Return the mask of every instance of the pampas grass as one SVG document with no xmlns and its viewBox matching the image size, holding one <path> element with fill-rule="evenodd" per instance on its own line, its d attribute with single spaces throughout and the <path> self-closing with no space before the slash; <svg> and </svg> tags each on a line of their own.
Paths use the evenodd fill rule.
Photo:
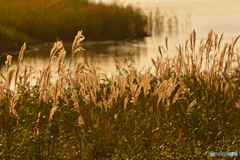
<svg viewBox="0 0 240 160">
<path fill-rule="evenodd" d="M 15 76 L 15 87 L 16 89 L 17 79 L 18 79 L 21 66 L 21 62 L 23 58 L 24 52 L 24 51 L 26 48 L 26 44 L 24 43 L 20 51 L 17 64 L 17 68 Z"/>
<path fill-rule="evenodd" d="M 9 55 L 7 57 L 7 61 L 5 61 L 7 71 L 8 71 L 11 65 L 12 57 L 13 56 Z"/>
<path fill-rule="evenodd" d="M 239 102 L 240 89 L 239 82 L 239 57 L 234 48 L 239 37 L 235 41 L 221 45 L 223 34 L 219 39 L 217 34 L 212 31 L 209 32 L 207 39 L 200 41 L 199 51 L 196 47 L 196 33 L 194 29 L 185 45 L 176 46 L 178 55 L 170 60 L 168 56 L 168 38 L 165 39 L 165 50 L 159 46 L 160 56 L 152 60 L 153 66 L 139 72 L 130 62 L 130 58 L 126 59 L 124 65 L 118 68 L 119 74 L 113 75 L 109 78 L 101 76 L 95 64 L 88 65 L 80 58 L 75 65 L 70 65 L 76 53 L 82 50 L 80 44 L 84 39 L 82 31 L 78 32 L 72 46 L 71 58 L 67 69 L 64 60 L 66 53 L 61 41 L 56 42 L 50 52 L 49 64 L 39 73 L 36 85 L 29 85 L 31 71 L 28 64 L 24 64 L 23 71 L 20 67 L 25 47 L 25 43 L 21 49 L 17 66 L 11 66 L 11 56 L 7 56 L 6 65 L 7 74 L 6 82 L 1 84 L 0 91 L 0 126 L 0 158 L 5 159 L 32 159 L 132 159 L 192 159 L 198 157 L 202 159 L 210 158 L 210 150 L 239 151 L 240 141 L 236 140 L 239 133 L 238 125 L 240 125 Z M 57 73 L 52 73 L 52 65 L 58 52 Z M 15 89 L 11 90 L 11 84 L 15 74 Z M 57 77 L 56 81 L 51 80 L 53 76 Z"/>
</svg>

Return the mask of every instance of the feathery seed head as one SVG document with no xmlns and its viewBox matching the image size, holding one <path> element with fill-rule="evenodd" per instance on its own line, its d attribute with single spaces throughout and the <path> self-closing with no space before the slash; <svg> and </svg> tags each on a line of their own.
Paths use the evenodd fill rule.
<svg viewBox="0 0 240 160">
<path fill-rule="evenodd" d="M 240 101 L 239 99 L 235 106 L 236 108 L 240 109 Z"/>
<path fill-rule="evenodd" d="M 11 55 L 7 55 L 7 61 L 5 61 L 6 66 L 7 70 L 8 71 L 11 65 L 12 57 Z"/>
<path fill-rule="evenodd" d="M 50 112 L 49 120 L 49 124 L 51 120 L 52 120 L 53 116 L 57 109 L 58 108 L 56 104 L 54 104 Z"/>
<path fill-rule="evenodd" d="M 79 59 L 77 64 L 75 68 L 76 68 L 75 71 L 74 75 L 76 76 L 74 77 L 78 77 L 78 76 L 81 70 L 81 68 L 83 64 L 82 60 L 80 59 Z"/>
<path fill-rule="evenodd" d="M 79 126 L 84 125 L 84 121 L 81 115 L 78 117 L 78 124 L 81 125 Z"/>
<path fill-rule="evenodd" d="M 12 79 L 14 75 L 16 66 L 14 66 L 12 67 L 8 70 L 7 80 L 8 84 L 8 89 L 10 89 Z"/>
<path fill-rule="evenodd" d="M 195 100 L 193 100 L 187 109 L 186 113 L 187 112 L 188 113 L 192 108 L 193 107 L 197 104 L 197 101 Z"/>
<path fill-rule="evenodd" d="M 20 66 L 21 64 L 21 62 L 23 58 L 24 52 L 26 48 L 26 43 L 24 43 L 23 46 L 22 46 L 20 51 L 19 54 L 17 65 Z"/>
<path fill-rule="evenodd" d="M 64 65 L 63 61 L 66 55 L 66 52 L 64 48 L 61 50 L 60 49 L 58 60 L 58 75 L 62 69 L 63 70 Z"/>
<path fill-rule="evenodd" d="M 53 47 L 50 52 L 50 58 L 49 63 L 53 62 L 52 61 L 55 57 L 55 53 L 58 52 L 62 47 L 63 49 L 63 45 L 61 41 L 57 41 L 59 42 L 55 42 Z"/>
<path fill-rule="evenodd" d="M 81 47 L 80 46 L 80 42 L 84 40 L 86 38 L 82 35 L 82 31 L 79 31 L 75 37 L 72 47 L 72 51 L 71 58 L 74 57 L 75 53 L 76 53 L 81 50 L 85 50 Z"/>
</svg>

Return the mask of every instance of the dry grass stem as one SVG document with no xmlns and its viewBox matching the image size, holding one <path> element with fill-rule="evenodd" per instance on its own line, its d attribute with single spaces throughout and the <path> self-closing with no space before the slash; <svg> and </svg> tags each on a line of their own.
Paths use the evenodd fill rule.
<svg viewBox="0 0 240 160">
<path fill-rule="evenodd" d="M 43 80 L 41 80 L 40 86 L 41 84 L 40 90 L 40 94 L 39 99 L 40 103 L 43 99 L 45 103 L 47 100 L 47 95 L 46 90 L 48 87 L 51 75 L 51 68 L 52 67 L 48 66 L 47 67 L 44 71 Z"/>
<path fill-rule="evenodd" d="M 16 88 L 17 80 L 18 79 L 21 66 L 21 62 L 23 58 L 25 49 L 26 49 L 26 45 L 25 42 L 21 48 L 19 55 L 17 64 L 17 68 L 15 76 L 15 87 L 14 91 L 16 92 Z"/>
<path fill-rule="evenodd" d="M 24 72 L 23 70 L 24 76 L 23 87 L 25 87 L 28 79 L 29 79 L 29 78 L 31 74 L 31 70 L 29 70 L 29 68 L 28 64 L 24 64 Z"/>
<path fill-rule="evenodd" d="M 0 91 L 0 104 L 3 104 L 1 102 L 2 98 L 6 85 L 6 83 L 2 85 L 1 84 Z"/>
<path fill-rule="evenodd" d="M 17 118 L 18 116 L 18 115 L 15 109 L 13 108 L 16 106 L 18 98 L 19 98 L 19 95 L 17 94 L 13 94 L 13 96 L 10 100 L 10 111 L 8 112 L 13 113 Z"/>
<path fill-rule="evenodd" d="M 40 129 L 38 126 L 40 120 L 41 114 L 41 112 L 39 112 L 37 117 L 35 131 L 36 129 L 36 134 L 39 135 Z"/>
<path fill-rule="evenodd" d="M 159 45 L 158 47 L 161 58 L 163 58 L 162 51 L 161 52 L 161 47 Z"/>
</svg>

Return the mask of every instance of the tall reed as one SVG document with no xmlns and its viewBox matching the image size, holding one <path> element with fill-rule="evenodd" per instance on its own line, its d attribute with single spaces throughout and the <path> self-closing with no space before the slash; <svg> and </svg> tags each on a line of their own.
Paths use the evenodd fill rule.
<svg viewBox="0 0 240 160">
<path fill-rule="evenodd" d="M 213 150 L 228 152 L 239 151 L 240 140 L 238 141 L 240 120 L 239 107 L 239 97 L 240 93 L 239 78 L 240 58 L 236 49 L 238 37 L 231 43 L 222 44 L 223 34 L 219 39 L 216 33 L 210 31 L 207 37 L 200 42 L 198 51 L 196 47 L 196 34 L 195 29 L 183 46 L 176 47 L 178 55 L 170 60 L 168 56 L 168 41 L 166 36 L 165 47 L 159 47 L 159 55 L 156 59 L 152 59 L 153 66 L 139 72 L 133 65 L 130 57 L 125 59 L 123 64 L 118 63 L 118 72 L 110 77 L 101 76 L 95 65 L 88 65 L 80 58 L 75 65 L 71 65 L 72 61 L 76 52 L 81 50 L 80 44 L 84 39 L 82 31 L 78 32 L 73 43 L 71 57 L 68 66 L 63 62 L 66 52 L 61 41 L 56 42 L 51 50 L 49 64 L 41 72 L 36 85 L 29 85 L 30 77 L 32 73 L 28 65 L 24 64 L 23 70 L 20 69 L 25 43 L 21 49 L 17 66 L 11 66 L 11 56 L 7 56 L 6 67 L 6 81 L 0 86 L 0 158 L 5 159 L 131 159 L 192 159 L 196 158 L 205 159 L 211 158 L 209 152 Z M 56 53 L 58 53 L 57 73 L 52 73 L 52 66 Z M 10 87 L 15 76 L 14 89 Z M 56 81 L 52 81 L 51 76 L 57 76 Z"/>
</svg>

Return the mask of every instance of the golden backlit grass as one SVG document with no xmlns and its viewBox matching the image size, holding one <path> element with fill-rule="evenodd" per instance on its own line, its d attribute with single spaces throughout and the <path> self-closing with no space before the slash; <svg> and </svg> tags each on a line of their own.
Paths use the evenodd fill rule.
<svg viewBox="0 0 240 160">
<path fill-rule="evenodd" d="M 124 64 L 116 62 L 117 74 L 110 77 L 101 76 L 95 65 L 89 65 L 80 59 L 72 68 L 71 64 L 75 54 L 83 49 L 79 46 L 85 38 L 80 30 L 76 36 L 72 46 L 71 58 L 69 63 L 64 62 L 66 52 L 61 41 L 56 42 L 50 52 L 49 64 L 42 70 L 36 84 L 31 84 L 29 79 L 32 73 L 27 63 L 22 67 L 21 62 L 25 47 L 25 43 L 20 52 L 17 66 L 11 66 L 11 56 L 7 56 L 6 67 L 6 77 L 0 88 L 0 132 L 0 156 L 4 159 L 24 159 L 28 158 L 41 159 L 164 159 L 201 159 L 210 158 L 210 151 L 225 152 L 239 152 L 240 140 L 240 132 L 239 128 L 240 122 L 239 80 L 240 56 L 234 47 L 239 37 L 233 42 L 224 44 L 222 50 L 220 46 L 223 36 L 219 38 L 217 34 L 212 31 L 209 32 L 207 39 L 201 41 L 199 48 L 196 48 L 196 31 L 192 32 L 185 44 L 177 47 L 178 55 L 173 59 L 168 58 L 168 40 L 166 36 L 166 54 L 159 46 L 160 56 L 152 60 L 154 66 L 140 72 L 134 66 L 131 57 L 125 58 Z M 57 73 L 52 73 L 52 61 L 58 56 Z M 52 76 L 57 76 L 56 81 L 52 81 Z M 14 87 L 11 89 L 12 82 Z"/>
</svg>

